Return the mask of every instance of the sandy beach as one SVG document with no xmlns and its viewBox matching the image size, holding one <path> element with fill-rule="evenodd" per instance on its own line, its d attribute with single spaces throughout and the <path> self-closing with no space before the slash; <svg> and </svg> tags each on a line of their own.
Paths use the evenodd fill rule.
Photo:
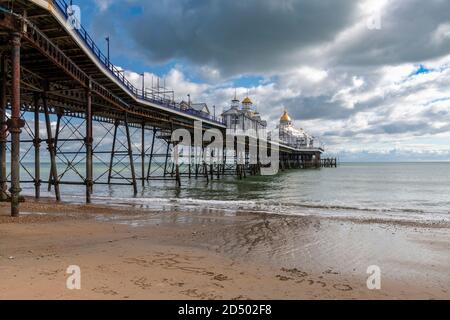
<svg viewBox="0 0 450 320">
<path fill-rule="evenodd" d="M 446 222 L 429 224 L 292 216 L 283 216 L 246 212 L 235 213 L 215 211 L 183 212 L 153 212 L 134 207 L 113 207 L 99 205 L 57 204 L 53 201 L 28 199 L 22 206 L 23 215 L 16 220 L 9 217 L 9 203 L 0 204 L 0 299 L 450 299 L 450 226 Z M 381 290 L 369 290 L 366 285 L 367 267 L 375 264 L 381 268 Z M 66 289 L 67 267 L 75 264 L 81 269 L 81 290 Z"/>
</svg>

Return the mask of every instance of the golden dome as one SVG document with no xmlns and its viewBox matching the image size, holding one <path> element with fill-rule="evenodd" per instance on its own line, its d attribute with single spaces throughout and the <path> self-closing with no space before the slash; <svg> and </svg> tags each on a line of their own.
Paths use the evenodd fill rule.
<svg viewBox="0 0 450 320">
<path fill-rule="evenodd" d="M 291 119 L 286 109 L 280 119 L 280 122 L 291 122 Z"/>
<path fill-rule="evenodd" d="M 248 97 L 247 97 L 241 102 L 244 104 L 252 104 L 252 102 L 250 98 Z"/>
</svg>

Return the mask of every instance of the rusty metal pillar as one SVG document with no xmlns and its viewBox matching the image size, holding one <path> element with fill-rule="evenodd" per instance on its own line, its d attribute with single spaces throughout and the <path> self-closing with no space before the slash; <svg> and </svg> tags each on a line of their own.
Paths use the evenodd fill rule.
<svg viewBox="0 0 450 320">
<path fill-rule="evenodd" d="M 191 167 L 193 152 L 193 147 L 191 144 L 189 147 L 189 155 L 188 172 L 188 177 L 190 180 L 191 176 Z"/>
<path fill-rule="evenodd" d="M 320 168 L 321 157 L 320 153 L 316 153 L 315 158 L 315 166 L 316 168 Z"/>
<path fill-rule="evenodd" d="M 2 54 L 0 64 L 1 71 L 0 102 L 0 160 L 1 164 L 0 169 L 0 201 L 5 201 L 8 199 L 7 190 L 7 181 L 6 158 L 6 143 L 7 137 L 6 114 L 6 106 L 7 102 L 6 97 L 7 68 L 6 59 L 6 54 Z"/>
<path fill-rule="evenodd" d="M 125 124 L 127 139 L 128 153 L 129 157 L 130 165 L 132 180 L 133 190 L 135 195 L 138 193 L 137 188 L 136 178 L 135 171 L 133 155 L 131 139 L 129 130 L 128 119 L 128 115 L 129 114 L 125 113 Z"/>
<path fill-rule="evenodd" d="M 19 215 L 19 205 L 21 188 L 20 187 L 20 137 L 21 129 L 24 125 L 24 121 L 20 118 L 21 114 L 20 109 L 20 67 L 21 35 L 18 33 L 13 33 L 11 42 L 12 46 L 11 56 L 12 54 L 12 86 L 11 90 L 12 94 L 11 109 L 11 118 L 8 122 L 8 128 L 11 135 L 11 186 L 10 190 L 11 196 L 11 216 L 16 217 Z"/>
<path fill-rule="evenodd" d="M 220 178 L 220 174 L 221 170 L 220 165 L 220 151 L 219 153 L 220 149 L 219 148 L 215 149 L 217 150 L 217 154 L 218 154 L 216 167 L 217 169 L 217 180 L 221 179 Z M 222 155 L 223 157 L 223 154 Z"/>
<path fill-rule="evenodd" d="M 225 145 L 224 145 L 222 153 L 223 154 L 222 165 L 222 176 L 225 177 L 225 171 L 227 160 L 227 150 Z"/>
<path fill-rule="evenodd" d="M 61 201 L 60 194 L 58 176 L 57 170 L 56 157 L 56 150 L 55 139 L 53 139 L 52 134 L 50 119 L 49 111 L 47 103 L 46 94 L 47 93 L 43 92 L 42 97 L 43 106 L 44 110 L 46 126 L 47 136 L 47 141 L 50 158 L 51 162 L 50 175 L 49 183 L 54 183 L 55 193 L 57 201 Z"/>
<path fill-rule="evenodd" d="M 92 104 L 92 93 L 91 89 L 92 85 L 91 81 L 89 81 L 89 86 L 86 92 L 87 101 L 86 102 L 86 135 L 85 139 L 86 155 L 86 202 L 91 204 L 91 198 L 93 190 L 93 148 L 92 150 L 93 144 L 93 128 L 92 123 L 93 119 Z"/>
<path fill-rule="evenodd" d="M 167 140 L 167 146 L 165 158 L 164 171 L 164 177 L 166 177 L 167 173 L 167 167 L 169 155 L 170 144 L 170 140 Z"/>
<path fill-rule="evenodd" d="M 110 162 L 108 174 L 108 184 L 111 184 L 112 174 L 113 167 L 114 163 L 115 150 L 117 134 L 119 124 L 119 120 L 116 120 L 114 124 L 114 131 L 113 138 L 112 149 L 110 158 Z"/>
<path fill-rule="evenodd" d="M 202 158 L 203 168 L 204 172 L 203 172 L 205 177 L 207 181 L 207 183 L 209 183 L 209 179 L 208 168 L 206 161 L 206 157 L 205 148 L 203 145 L 202 150 Z"/>
<path fill-rule="evenodd" d="M 214 151 L 215 150 L 211 149 L 210 156 L 210 176 L 211 178 L 209 179 L 213 180 L 214 178 L 214 170 L 213 161 L 214 155 Z"/>
<path fill-rule="evenodd" d="M 40 131 L 39 108 L 39 94 L 35 92 L 34 97 L 34 142 L 33 140 L 35 155 L 34 153 L 35 167 L 35 175 L 34 179 L 35 191 L 35 198 L 38 199 L 40 198 L 40 189 L 41 185 L 40 168 L 40 146 L 41 142 L 40 135 Z"/>
<path fill-rule="evenodd" d="M 144 187 L 145 183 L 145 124 L 143 121 L 141 129 L 141 173 L 142 187 Z"/>
<path fill-rule="evenodd" d="M 57 119 L 55 131 L 55 137 L 53 142 L 55 159 L 55 164 L 56 162 L 57 149 L 59 134 L 60 130 L 60 126 L 62 115 L 60 112 L 58 112 L 57 117 Z M 52 181 L 53 183 L 57 180 L 56 179 L 52 174 L 52 170 L 50 170 L 48 184 L 48 190 L 49 192 L 51 191 Z"/>
<path fill-rule="evenodd" d="M 174 155 L 175 173 L 176 187 L 181 187 L 181 180 L 179 166 L 179 143 L 174 143 Z"/>
<path fill-rule="evenodd" d="M 154 148 L 156 133 L 156 128 L 153 128 L 153 134 L 151 148 L 149 161 L 147 173 L 147 180 L 149 180 L 150 179 L 151 171 L 152 162 L 153 158 Z"/>
</svg>

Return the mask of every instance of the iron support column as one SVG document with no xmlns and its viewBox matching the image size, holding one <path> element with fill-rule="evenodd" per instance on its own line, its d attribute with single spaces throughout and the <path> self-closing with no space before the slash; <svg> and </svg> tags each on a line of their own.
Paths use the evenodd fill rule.
<svg viewBox="0 0 450 320">
<path fill-rule="evenodd" d="M 41 184 L 40 169 L 40 142 L 41 144 L 40 134 L 39 129 L 40 131 L 39 108 L 39 97 L 38 93 L 34 93 L 34 134 L 35 166 L 35 198 L 38 199 L 40 198 L 40 188 Z"/>
<path fill-rule="evenodd" d="M 145 183 L 145 123 L 142 123 L 141 132 L 141 173 L 142 187 L 144 187 Z"/>
<path fill-rule="evenodd" d="M 85 140 L 86 152 L 86 202 L 91 204 L 91 198 L 93 190 L 93 152 L 92 148 L 93 144 L 93 135 L 92 120 L 93 116 L 92 111 L 92 95 L 91 88 L 92 84 L 89 80 L 89 87 L 86 92 L 87 99 L 86 104 L 86 136 Z"/>
<path fill-rule="evenodd" d="M 6 115 L 6 106 L 7 102 L 6 97 L 7 66 L 6 61 L 6 55 L 3 53 L 1 56 L 1 81 L 0 91 L 1 89 L 0 98 L 0 160 L 1 164 L 0 169 L 0 201 L 6 201 L 8 197 L 7 194 L 7 181 L 6 158 L 6 144 L 7 136 Z"/>
<path fill-rule="evenodd" d="M 57 151 L 58 139 L 60 130 L 60 126 L 62 115 L 60 112 L 58 112 L 57 117 L 57 119 L 55 131 L 55 137 L 53 141 L 54 152 L 55 160 L 55 164 L 56 162 Z M 52 171 L 50 171 L 49 175 L 48 190 L 50 193 L 51 189 L 52 182 L 53 180 L 53 184 L 56 180 L 56 177 L 53 177 Z"/>
<path fill-rule="evenodd" d="M 167 173 L 167 167 L 169 155 L 170 144 L 170 140 L 168 140 L 167 143 L 166 155 L 165 159 L 164 170 L 164 177 L 166 177 Z"/>
<path fill-rule="evenodd" d="M 179 166 L 179 143 L 175 143 L 177 144 L 174 144 L 174 157 L 175 171 L 176 187 L 181 187 L 181 182 Z"/>
<path fill-rule="evenodd" d="M 147 180 L 151 179 L 150 178 L 151 173 L 152 159 L 153 161 L 154 146 L 156 134 L 156 128 L 153 128 L 153 134 L 151 148 L 149 161 L 147 173 Z"/>
<path fill-rule="evenodd" d="M 129 129 L 128 120 L 128 115 L 129 114 L 125 113 L 125 125 L 127 138 L 128 152 L 129 157 L 130 165 L 132 180 L 133 189 L 135 196 L 137 193 L 137 187 L 135 171 L 133 155 L 131 140 Z"/>
<path fill-rule="evenodd" d="M 11 216 L 16 217 L 19 215 L 19 205 L 21 188 L 20 187 L 20 139 L 21 129 L 24 125 L 24 121 L 20 117 L 20 65 L 21 37 L 19 33 L 14 33 L 11 40 L 12 48 L 12 86 L 11 90 L 12 94 L 11 109 L 11 118 L 8 122 L 8 128 L 11 134 L 11 186 L 10 190 L 11 196 Z"/>
</svg>

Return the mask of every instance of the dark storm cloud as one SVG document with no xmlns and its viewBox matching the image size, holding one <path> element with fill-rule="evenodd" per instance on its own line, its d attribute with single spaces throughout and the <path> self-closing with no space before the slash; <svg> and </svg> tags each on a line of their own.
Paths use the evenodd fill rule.
<svg viewBox="0 0 450 320">
<path fill-rule="evenodd" d="M 323 95 L 319 96 L 300 96 L 295 98 L 283 100 L 283 104 L 295 119 L 308 120 L 322 119 L 327 120 L 338 120 L 347 119 L 357 114 L 357 113 L 367 111 L 379 107 L 383 102 L 385 98 L 377 97 L 371 99 L 363 103 L 356 103 L 352 108 L 346 107 L 340 100 L 333 101 L 332 96 Z"/>
<path fill-rule="evenodd" d="M 172 59 L 186 60 L 198 65 L 209 65 L 220 69 L 224 74 L 257 73 L 267 71 L 286 64 L 285 58 L 296 50 L 332 40 L 338 32 L 353 22 L 355 0 L 243 0 L 239 1 L 219 0 L 208 1 L 198 0 L 166 0 L 164 1 L 133 1 L 133 6 L 137 3 L 142 6 L 142 14 L 122 24 L 137 45 L 138 50 L 152 62 L 166 62 Z"/>
<path fill-rule="evenodd" d="M 368 30 L 338 45 L 340 48 L 335 51 L 335 63 L 339 64 L 368 66 L 373 65 L 390 65 L 419 62 L 443 56 L 450 52 L 450 39 L 447 34 L 450 21 L 450 1 L 444 0 L 431 0 L 427 1 L 417 0 L 404 0 L 402 1 L 389 1 L 385 9 L 380 11 L 381 30 Z M 439 27 L 443 31 L 442 37 L 439 37 Z"/>
<path fill-rule="evenodd" d="M 358 110 L 346 108 L 338 102 L 330 102 L 331 98 L 327 96 L 307 97 L 300 96 L 296 98 L 285 100 L 284 105 L 288 110 L 291 116 L 295 119 L 305 120 L 324 119 L 334 120 L 345 119 L 358 112 Z"/>
<path fill-rule="evenodd" d="M 95 29 L 110 33 L 116 31 L 133 43 L 132 53 L 136 53 L 151 63 L 178 60 L 187 61 L 199 66 L 208 65 L 219 69 L 226 75 L 236 75 L 248 73 L 262 74 L 266 72 L 314 61 L 334 67 L 345 65 L 371 66 L 400 64 L 407 62 L 419 62 L 447 54 L 450 50 L 450 0 L 430 0 L 425 2 L 418 0 L 389 1 L 387 5 L 381 12 L 381 30 L 364 30 L 333 45 L 325 56 L 317 57 L 305 55 L 305 49 L 313 47 L 320 49 L 322 45 L 332 43 L 340 32 L 351 26 L 365 21 L 367 17 L 360 15 L 357 7 L 364 2 L 351 0 L 243 0 L 239 1 L 221 0 L 165 0 L 157 1 L 130 0 L 115 2 L 115 8 L 98 15 L 94 22 Z M 138 13 L 124 20 L 123 15 L 138 7 Z M 437 36 L 441 27 L 442 37 Z M 297 60 L 292 56 L 298 52 Z M 325 50 L 319 50 L 319 55 Z"/>
</svg>

